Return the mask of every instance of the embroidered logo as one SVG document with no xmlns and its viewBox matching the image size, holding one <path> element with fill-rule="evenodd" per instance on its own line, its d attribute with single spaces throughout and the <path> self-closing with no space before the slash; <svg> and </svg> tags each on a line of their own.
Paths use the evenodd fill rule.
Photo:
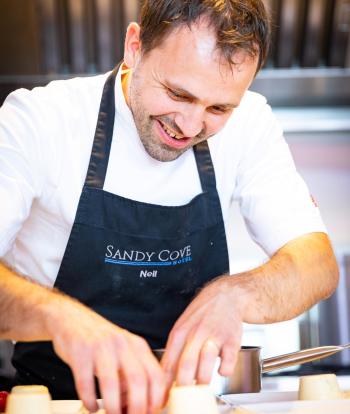
<svg viewBox="0 0 350 414">
<path fill-rule="evenodd" d="M 183 248 L 173 250 L 165 249 L 158 251 L 125 250 L 117 247 L 109 243 L 106 247 L 104 261 L 106 263 L 131 266 L 174 266 L 190 262 L 192 261 L 191 245 L 184 246 Z M 156 277 L 156 274 L 152 275 L 148 275 L 147 277 Z M 142 275 L 146 277 L 146 274 Z"/>
</svg>

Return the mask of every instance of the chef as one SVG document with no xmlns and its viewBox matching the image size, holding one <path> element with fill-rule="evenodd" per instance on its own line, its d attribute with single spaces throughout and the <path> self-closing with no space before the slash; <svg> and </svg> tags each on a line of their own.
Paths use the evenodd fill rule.
<svg viewBox="0 0 350 414">
<path fill-rule="evenodd" d="M 0 336 L 16 340 L 13 363 L 17 371 L 16 380 L 19 384 L 42 384 L 48 386 L 54 399 L 81 398 L 90 410 L 96 409 L 97 385 L 108 413 L 119 413 L 122 405 L 127 405 L 129 414 L 145 414 L 161 406 L 170 383 L 187 384 L 209 382 L 216 357 L 221 356 L 220 374 L 231 375 L 241 340 L 242 323 L 270 323 L 293 318 L 333 292 L 337 283 L 338 273 L 331 246 L 317 208 L 312 201 L 305 184 L 297 173 L 281 130 L 263 97 L 247 90 L 265 60 L 268 40 L 268 23 L 261 0 L 191 1 L 145 0 L 139 25 L 131 22 L 126 33 L 124 61 L 109 73 L 93 77 L 51 82 L 48 86 L 30 91 L 21 89 L 9 95 L 0 111 L 0 201 Z M 258 268 L 235 275 L 230 271 L 231 246 L 226 237 L 232 202 L 238 202 L 251 236 L 271 258 Z M 153 355 L 152 348 L 167 347 L 160 365 Z"/>
</svg>

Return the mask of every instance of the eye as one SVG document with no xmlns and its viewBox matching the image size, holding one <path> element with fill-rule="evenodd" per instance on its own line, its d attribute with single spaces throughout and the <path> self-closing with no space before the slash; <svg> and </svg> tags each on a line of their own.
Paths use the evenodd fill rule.
<svg viewBox="0 0 350 414">
<path fill-rule="evenodd" d="M 188 98 L 175 91 L 168 88 L 167 89 L 167 93 L 173 100 L 180 101 L 188 101 Z"/>
<path fill-rule="evenodd" d="M 212 106 L 214 107 L 210 107 L 210 111 L 215 114 L 222 115 L 220 114 L 225 114 L 233 110 L 231 108 L 216 106 Z"/>
</svg>

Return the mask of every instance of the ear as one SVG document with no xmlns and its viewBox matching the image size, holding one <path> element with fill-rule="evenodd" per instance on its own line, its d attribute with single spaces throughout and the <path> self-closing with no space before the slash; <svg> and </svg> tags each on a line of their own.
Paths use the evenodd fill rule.
<svg viewBox="0 0 350 414">
<path fill-rule="evenodd" d="M 137 23 L 133 22 L 128 25 L 125 39 L 124 50 L 124 61 L 128 68 L 133 68 L 138 60 L 140 53 L 141 46 L 140 37 L 140 27 Z"/>
</svg>

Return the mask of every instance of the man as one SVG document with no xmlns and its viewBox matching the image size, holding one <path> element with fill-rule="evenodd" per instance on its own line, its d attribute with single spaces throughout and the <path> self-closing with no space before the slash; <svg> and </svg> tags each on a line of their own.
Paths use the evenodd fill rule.
<svg viewBox="0 0 350 414">
<path fill-rule="evenodd" d="M 71 371 L 78 395 L 91 410 L 96 408 L 95 376 L 108 413 L 119 413 L 121 405 L 127 404 L 129 413 L 145 413 L 160 407 L 170 383 L 187 384 L 209 382 L 216 357 L 221 356 L 220 374 L 231 375 L 241 340 L 242 323 L 269 323 L 293 318 L 333 292 L 338 278 L 336 262 L 317 209 L 311 201 L 305 185 L 295 171 L 287 146 L 264 98 L 247 90 L 265 59 L 268 34 L 267 20 L 261 0 L 200 1 L 158 0 L 144 2 L 140 26 L 130 23 L 126 34 L 124 63 L 110 74 L 89 78 L 55 82 L 31 92 L 22 90 L 10 95 L 0 112 L 0 134 L 1 253 L 4 264 L 1 268 L 0 323 L 2 336 L 18 341 L 13 359 L 19 383 L 41 383 L 48 386 L 54 398 L 76 398 Z M 236 275 L 230 275 L 229 260 L 230 249 L 225 235 L 231 202 L 238 201 L 252 237 L 270 255 L 270 260 L 258 268 Z M 160 367 L 150 349 L 166 346 L 166 351 Z"/>
</svg>

